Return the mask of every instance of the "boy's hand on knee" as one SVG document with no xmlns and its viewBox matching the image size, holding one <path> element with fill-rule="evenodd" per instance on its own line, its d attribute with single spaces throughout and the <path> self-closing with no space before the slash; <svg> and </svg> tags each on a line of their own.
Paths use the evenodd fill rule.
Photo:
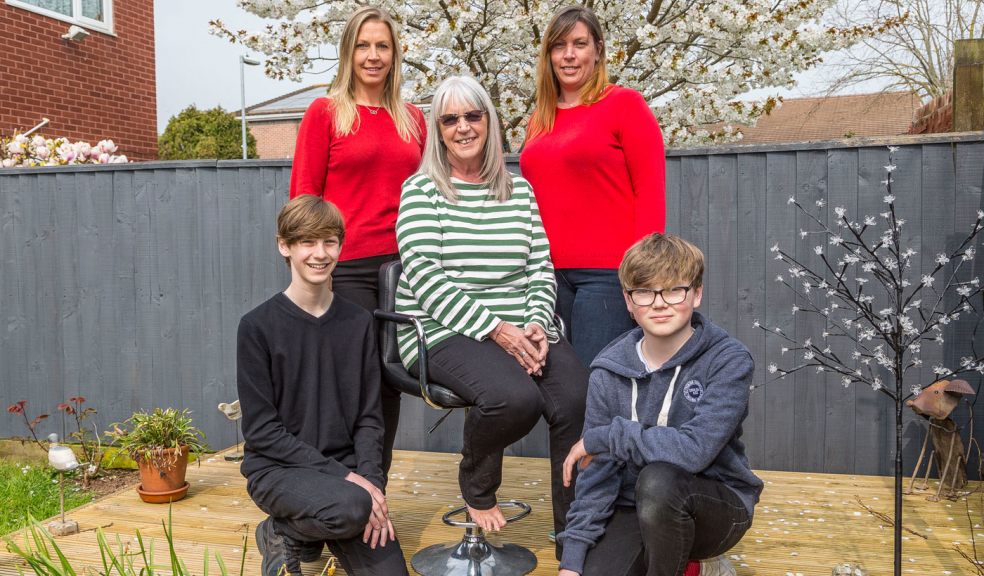
<svg viewBox="0 0 984 576">
<path fill-rule="evenodd" d="M 378 544 L 385 547 L 386 542 L 395 540 L 395 533 L 388 515 L 388 508 L 384 493 L 361 475 L 351 472 L 344 478 L 348 481 L 358 485 L 368 492 L 372 501 L 372 509 L 364 532 L 363 541 L 370 544 L 373 549 Z"/>
<path fill-rule="evenodd" d="M 558 576 L 580 576 L 578 573 L 571 570 L 565 569 L 561 569 L 559 572 Z"/>
<path fill-rule="evenodd" d="M 573 468 L 579 464 L 582 470 L 586 468 L 590 463 L 594 456 L 586 452 L 583 439 L 581 439 L 572 447 L 563 464 L 563 483 L 565 487 L 569 487 L 573 477 Z"/>
<path fill-rule="evenodd" d="M 373 550 L 378 545 L 384 547 L 388 541 L 395 541 L 395 532 L 391 520 L 387 518 L 386 522 L 378 529 L 372 525 L 371 521 L 365 527 L 363 538 L 363 542 L 369 544 Z"/>
</svg>

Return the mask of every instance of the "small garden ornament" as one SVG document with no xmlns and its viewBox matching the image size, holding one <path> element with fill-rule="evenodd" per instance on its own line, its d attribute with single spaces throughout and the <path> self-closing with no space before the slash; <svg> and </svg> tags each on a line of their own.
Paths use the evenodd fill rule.
<svg viewBox="0 0 984 576">
<path fill-rule="evenodd" d="M 921 449 L 907 492 L 911 493 L 916 477 L 920 471 L 928 442 L 932 437 L 933 449 L 926 464 L 926 475 L 919 489 L 924 490 L 927 486 L 926 481 L 934 462 L 940 475 L 940 482 L 936 494 L 928 497 L 929 501 L 938 501 L 941 494 L 948 498 L 956 496 L 967 483 L 966 465 L 967 461 L 967 454 L 957 425 L 950 415 L 958 405 L 963 396 L 977 394 L 966 380 L 956 379 L 952 380 L 940 380 L 922 390 L 918 396 L 907 401 L 906 405 L 928 420 L 929 429 Z M 972 420 L 974 413 L 970 410 Z"/>
<path fill-rule="evenodd" d="M 244 456 L 242 452 L 237 450 L 240 443 L 239 436 L 239 421 L 242 415 L 238 399 L 230 403 L 219 403 L 217 409 L 226 416 L 226 418 L 234 423 L 236 434 L 236 443 L 237 451 L 233 453 L 224 455 L 224 460 L 229 461 L 242 461 Z"/>
<path fill-rule="evenodd" d="M 59 472 L 60 518 L 48 524 L 48 530 L 54 536 L 64 536 L 79 533 L 79 527 L 76 521 L 65 518 L 64 489 L 64 473 L 79 468 L 79 463 L 73 450 L 69 447 L 58 443 L 58 435 L 53 433 L 49 435 L 48 460 L 50 465 Z"/>
</svg>

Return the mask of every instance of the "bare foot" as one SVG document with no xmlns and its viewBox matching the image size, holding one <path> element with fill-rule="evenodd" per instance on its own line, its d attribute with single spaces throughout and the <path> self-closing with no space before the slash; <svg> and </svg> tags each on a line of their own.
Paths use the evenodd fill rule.
<svg viewBox="0 0 984 576">
<path fill-rule="evenodd" d="M 486 531 L 498 531 L 506 525 L 506 520 L 498 505 L 486 510 L 479 510 L 466 505 L 467 512 L 472 521 L 481 528 Z"/>
</svg>

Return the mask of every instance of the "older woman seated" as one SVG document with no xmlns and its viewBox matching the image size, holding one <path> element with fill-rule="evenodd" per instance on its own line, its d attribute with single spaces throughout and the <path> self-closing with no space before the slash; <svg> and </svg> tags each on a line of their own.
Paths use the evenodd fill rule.
<svg viewBox="0 0 984 576">
<path fill-rule="evenodd" d="M 418 316 L 426 329 L 430 379 L 454 392 L 473 405 L 465 420 L 458 482 L 470 516 L 483 529 L 498 530 L 506 523 L 495 496 L 501 482 L 503 449 L 528 434 L 542 414 L 549 425 L 552 495 L 555 530 L 563 531 L 574 488 L 563 488 L 562 465 L 568 449 L 578 440 L 582 429 L 588 373 L 552 322 L 556 285 L 547 241 L 531 186 L 522 177 L 509 174 L 504 163 L 499 119 L 488 95 L 474 78 L 453 76 L 442 83 L 434 93 L 421 169 L 404 183 L 396 229 L 399 251 L 404 268 L 396 299 L 396 311 Z M 417 350 L 412 329 L 402 328 L 398 334 L 402 362 L 417 376 Z"/>
</svg>

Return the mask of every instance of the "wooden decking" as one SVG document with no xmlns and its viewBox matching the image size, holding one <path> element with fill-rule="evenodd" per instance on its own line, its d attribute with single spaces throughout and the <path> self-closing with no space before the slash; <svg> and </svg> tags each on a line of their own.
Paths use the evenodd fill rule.
<svg viewBox="0 0 984 576">
<path fill-rule="evenodd" d="M 875 511 L 892 515 L 892 483 L 890 478 L 761 471 L 760 475 L 768 483 L 752 527 L 740 544 L 728 554 L 741 576 L 829 575 L 835 562 L 860 561 L 872 576 L 892 573 L 892 527 L 865 510 L 857 499 Z M 189 469 L 190 496 L 172 507 L 176 548 L 191 571 L 201 575 L 204 552 L 220 554 L 236 575 L 244 536 L 248 536 L 245 575 L 259 575 L 260 557 L 253 544 L 253 527 L 264 517 L 245 494 L 245 484 L 236 464 L 224 462 L 219 455 Z M 425 545 L 460 539 L 460 530 L 442 525 L 441 514 L 461 502 L 457 487 L 457 454 L 396 452 L 389 491 L 390 505 L 407 558 Z M 906 574 L 951 575 L 978 573 L 953 547 L 972 551 L 972 536 L 984 544 L 984 503 L 979 492 L 959 501 L 928 502 L 923 493 L 906 496 L 904 526 L 918 534 L 907 532 L 903 552 Z M 167 506 L 141 503 L 132 487 L 69 513 L 84 532 L 57 540 L 68 557 L 96 566 L 99 561 L 94 528 L 101 527 L 112 540 L 117 533 L 127 542 L 138 528 L 146 540 L 153 537 L 159 565 L 167 560 L 161 520 L 167 518 Z M 550 528 L 548 467 L 545 459 L 507 458 L 505 482 L 499 497 L 525 500 L 534 507 L 534 513 L 493 538 L 528 546 L 540 560 L 536 575 L 556 575 L 557 565 L 547 534 Z M 15 575 L 21 563 L 0 545 L 0 575 Z M 317 574 L 328 557 L 324 555 L 320 564 L 305 564 L 305 574 Z M 213 557 L 209 573 L 219 573 Z"/>
</svg>

